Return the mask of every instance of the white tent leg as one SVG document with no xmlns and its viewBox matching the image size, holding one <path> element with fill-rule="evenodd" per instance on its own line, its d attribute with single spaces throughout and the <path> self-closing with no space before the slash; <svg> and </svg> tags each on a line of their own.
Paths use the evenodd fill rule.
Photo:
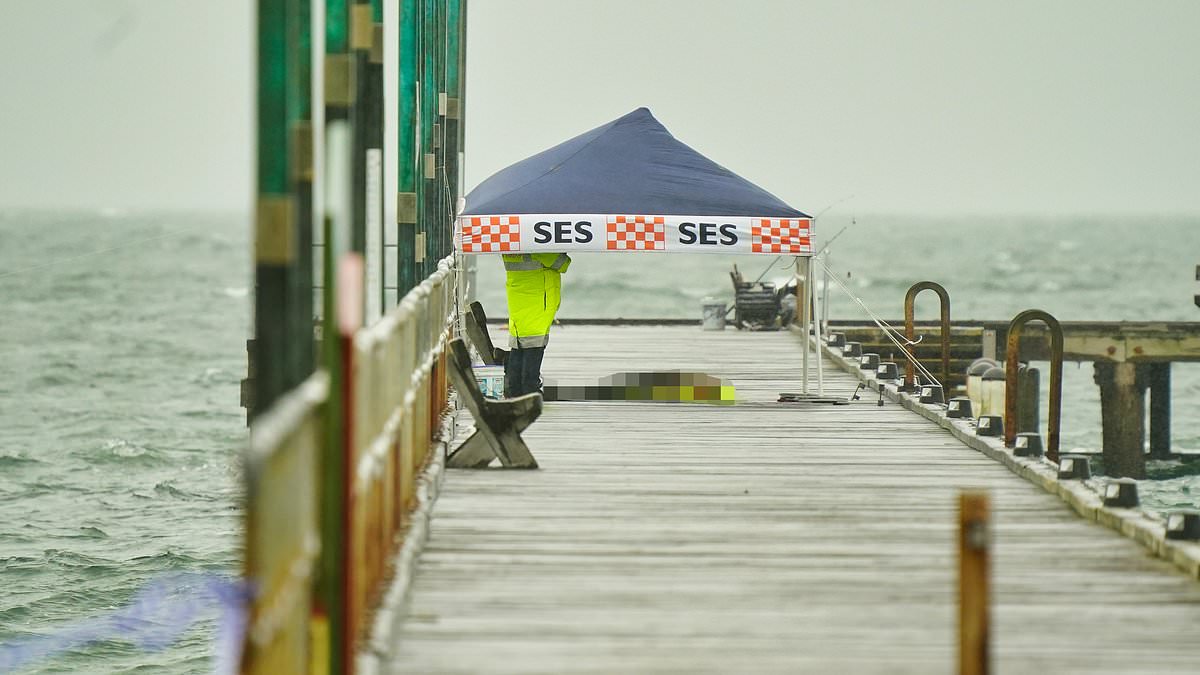
<svg viewBox="0 0 1200 675">
<path fill-rule="evenodd" d="M 810 318 L 808 297 L 810 297 L 811 289 L 807 265 L 801 267 L 801 260 L 806 260 L 798 257 L 796 261 L 797 275 L 803 285 L 803 294 L 797 294 L 797 301 L 802 332 L 803 347 L 802 366 L 802 393 L 807 397 L 808 391 L 809 347 L 808 339 Z M 804 271 L 801 277 L 801 270 Z"/>
<path fill-rule="evenodd" d="M 818 305 L 816 289 L 810 285 L 810 292 L 814 305 L 814 327 L 816 360 L 818 387 L 818 396 L 824 397 L 823 381 L 822 326 L 819 318 L 824 307 L 823 303 Z M 807 275 L 809 279 L 813 279 L 813 263 L 811 257 L 807 261 L 808 270 Z"/>
</svg>

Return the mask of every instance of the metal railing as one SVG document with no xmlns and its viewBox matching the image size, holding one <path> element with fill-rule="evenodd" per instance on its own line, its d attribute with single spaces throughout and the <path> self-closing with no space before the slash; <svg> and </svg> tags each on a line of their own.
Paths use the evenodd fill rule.
<svg viewBox="0 0 1200 675">
<path fill-rule="evenodd" d="M 348 308 L 335 335 L 329 335 L 335 355 L 303 385 L 283 397 L 251 425 L 251 443 L 246 455 L 247 494 L 245 576 L 256 588 L 243 644 L 242 673 L 353 672 L 355 645 L 365 637 L 371 610 L 387 578 L 389 562 L 416 502 L 416 481 L 430 458 L 448 401 L 444 352 L 454 326 L 457 274 L 449 257 L 439 263 L 437 271 L 410 292 L 381 319 L 369 327 L 357 327 L 354 308 L 362 308 L 362 285 L 342 284 L 339 305 Z M 348 279 L 361 272 L 361 258 L 347 256 Z"/>
<path fill-rule="evenodd" d="M 415 504 L 415 480 L 428 458 L 446 402 L 445 349 L 452 328 L 456 277 L 448 260 L 440 262 L 438 271 L 408 293 L 402 302 L 372 326 L 354 334 L 347 373 L 355 404 L 347 413 L 350 448 L 348 494 L 351 527 L 348 545 L 349 605 L 349 634 L 356 640 L 363 635 L 367 612 L 386 574 L 396 536 L 407 523 L 407 515 Z"/>
<path fill-rule="evenodd" d="M 1064 335 L 1061 326 L 1055 317 L 1042 310 L 1030 309 L 1017 314 L 1010 322 L 1007 335 L 1005 395 L 1004 438 L 1006 447 L 1013 447 L 1016 437 L 1018 422 L 1018 376 L 1020 340 L 1023 327 L 1030 321 L 1041 320 L 1049 327 L 1051 335 L 1051 365 L 1046 456 L 1050 461 L 1057 462 L 1059 458 L 1059 439 L 1061 418 L 1062 381 L 1064 342 Z"/>
<path fill-rule="evenodd" d="M 950 301 L 949 294 L 943 286 L 933 281 L 921 281 L 911 286 L 906 293 L 904 302 L 905 338 L 912 345 L 915 335 L 915 298 L 922 290 L 932 290 L 939 296 L 942 353 L 941 358 L 941 383 L 944 388 L 948 388 L 950 373 L 949 359 L 950 355 Z M 904 390 L 911 391 L 915 388 L 913 361 L 906 359 L 905 367 Z"/>
</svg>

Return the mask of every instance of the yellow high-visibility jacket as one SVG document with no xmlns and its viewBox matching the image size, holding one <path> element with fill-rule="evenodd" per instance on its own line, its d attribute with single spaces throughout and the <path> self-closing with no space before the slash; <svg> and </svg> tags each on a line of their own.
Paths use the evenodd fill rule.
<svg viewBox="0 0 1200 675">
<path fill-rule="evenodd" d="M 532 254 L 507 254 L 502 256 L 506 272 L 506 293 L 509 316 L 510 348 L 525 348 L 544 347 L 548 341 L 549 330 L 561 301 L 561 274 L 566 272 L 571 260 L 565 253 L 536 253 Z"/>
</svg>

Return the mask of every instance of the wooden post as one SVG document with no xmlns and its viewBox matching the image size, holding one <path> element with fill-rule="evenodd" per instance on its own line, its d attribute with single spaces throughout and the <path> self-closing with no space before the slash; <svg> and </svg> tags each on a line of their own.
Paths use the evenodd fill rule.
<svg viewBox="0 0 1200 675">
<path fill-rule="evenodd" d="M 986 492 L 964 491 L 959 494 L 959 533 L 958 538 L 959 560 L 959 675 L 986 675 L 990 670 L 989 636 L 990 626 L 990 547 L 991 543 L 990 500 Z"/>
<path fill-rule="evenodd" d="M 1098 362 L 1094 363 L 1095 381 L 1100 387 L 1102 418 L 1103 457 L 1105 473 L 1113 478 L 1126 477 L 1140 479 L 1145 478 L 1145 459 L 1144 452 L 1145 428 L 1144 385 L 1138 381 L 1136 364 L 1129 362 Z"/>
<path fill-rule="evenodd" d="M 1150 394 L 1149 403 L 1149 427 L 1150 457 L 1157 459 L 1165 459 L 1171 456 L 1171 362 L 1144 364 Z"/>
</svg>

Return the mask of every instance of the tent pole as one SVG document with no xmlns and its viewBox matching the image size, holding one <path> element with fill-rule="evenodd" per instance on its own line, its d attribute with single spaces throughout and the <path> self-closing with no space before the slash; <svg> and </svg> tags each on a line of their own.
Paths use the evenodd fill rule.
<svg viewBox="0 0 1200 675">
<path fill-rule="evenodd" d="M 808 341 L 809 325 L 809 286 L 807 274 L 801 275 L 800 258 L 796 258 L 796 272 L 798 280 L 796 301 L 798 305 L 803 344 L 802 361 L 802 392 L 806 397 L 808 393 L 809 349 Z"/>
<path fill-rule="evenodd" d="M 822 328 L 820 318 L 824 305 L 818 303 L 816 290 L 811 283 L 809 286 L 813 304 L 813 323 L 814 327 L 816 363 L 818 384 L 818 396 L 824 397 L 822 353 Z M 813 279 L 813 261 L 811 257 L 806 259 L 807 273 L 809 279 Z"/>
</svg>

